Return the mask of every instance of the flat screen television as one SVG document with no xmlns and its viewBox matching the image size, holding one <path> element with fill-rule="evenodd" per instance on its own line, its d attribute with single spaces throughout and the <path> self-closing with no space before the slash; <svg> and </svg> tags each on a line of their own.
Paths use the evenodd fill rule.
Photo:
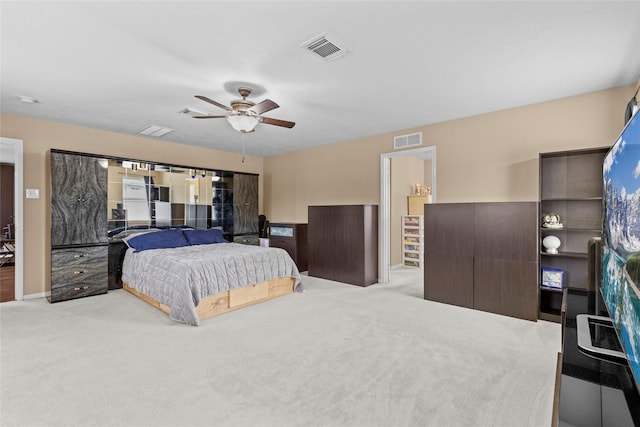
<svg viewBox="0 0 640 427">
<path fill-rule="evenodd" d="M 640 118 L 640 114 L 635 114 L 627 124 L 618 139 L 606 155 L 603 165 L 603 243 L 601 293 L 636 382 L 636 387 L 640 390 Z"/>
</svg>

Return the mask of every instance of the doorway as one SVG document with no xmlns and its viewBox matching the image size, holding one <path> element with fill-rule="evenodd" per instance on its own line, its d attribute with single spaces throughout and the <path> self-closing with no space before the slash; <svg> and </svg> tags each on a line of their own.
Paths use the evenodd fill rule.
<svg viewBox="0 0 640 427">
<path fill-rule="evenodd" d="M 5 218 L 5 207 L 2 208 L 2 229 L 0 229 L 0 236 L 4 240 L 2 244 L 4 255 L 11 251 L 12 268 L 7 262 L 7 267 L 12 270 L 11 275 L 14 285 L 14 291 L 11 299 L 22 300 L 24 296 L 23 287 L 23 200 L 22 196 L 23 188 L 23 141 L 15 139 L 0 137 L 0 163 L 7 166 L 6 170 L 3 166 L 3 174 L 10 170 L 13 174 L 13 209 L 12 218 Z M 0 278 L 3 282 L 10 279 L 2 275 Z M 2 199 L 3 205 L 10 203 L 10 201 Z M 6 269 L 6 275 L 10 274 Z M 5 243 L 10 245 L 5 247 Z M 2 257 L 3 260 L 8 258 Z M 8 225 L 10 222 L 12 226 Z"/>
<path fill-rule="evenodd" d="M 432 198 L 434 204 L 436 201 L 436 148 L 433 146 L 421 148 L 381 154 L 380 177 L 381 175 L 380 240 L 380 272 L 379 283 L 388 283 L 389 279 L 391 258 L 391 220 L 391 183 L 392 179 L 391 168 L 391 159 L 395 157 L 401 157 L 408 156 L 431 162 L 431 176 Z M 407 191 L 407 195 L 412 194 Z"/>
</svg>

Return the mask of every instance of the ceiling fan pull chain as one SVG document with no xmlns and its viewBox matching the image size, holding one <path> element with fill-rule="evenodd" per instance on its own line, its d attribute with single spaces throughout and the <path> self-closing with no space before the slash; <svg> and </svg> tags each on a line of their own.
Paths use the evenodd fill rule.
<svg viewBox="0 0 640 427">
<path fill-rule="evenodd" d="M 242 155 L 243 153 L 242 162 L 243 164 L 245 161 L 245 144 L 244 146 L 245 138 L 245 133 L 242 133 Z"/>
</svg>

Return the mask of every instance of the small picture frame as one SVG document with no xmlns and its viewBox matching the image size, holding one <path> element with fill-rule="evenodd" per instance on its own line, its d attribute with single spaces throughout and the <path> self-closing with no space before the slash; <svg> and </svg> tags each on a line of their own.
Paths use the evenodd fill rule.
<svg viewBox="0 0 640 427">
<path fill-rule="evenodd" d="M 541 286 L 545 288 L 552 289 L 556 289 L 563 290 L 563 281 L 564 271 L 560 269 L 548 268 L 542 268 L 541 281 Z"/>
</svg>

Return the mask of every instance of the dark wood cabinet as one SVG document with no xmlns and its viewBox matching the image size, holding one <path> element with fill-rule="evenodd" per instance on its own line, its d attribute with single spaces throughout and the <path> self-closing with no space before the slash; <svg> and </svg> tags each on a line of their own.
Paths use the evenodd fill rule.
<svg viewBox="0 0 640 427">
<path fill-rule="evenodd" d="M 539 241 L 548 236 L 556 236 L 561 242 L 557 253 L 547 253 L 541 243 L 540 251 L 540 267 L 563 271 L 564 288 L 587 289 L 588 277 L 588 261 L 587 254 L 590 239 L 601 237 L 602 221 L 603 168 L 603 160 L 609 148 L 597 148 L 547 153 L 539 154 L 540 180 L 540 217 L 551 214 L 559 215 L 562 228 L 539 227 Z M 540 282 L 539 315 L 541 319 L 560 322 L 562 290 L 543 286 Z"/>
<path fill-rule="evenodd" d="M 368 286 L 378 282 L 378 205 L 337 205 L 335 206 L 308 206 L 309 255 L 308 270 L 310 276 L 319 277 L 360 286 Z"/>
<path fill-rule="evenodd" d="M 106 293 L 108 289 L 107 185 L 107 170 L 104 159 L 72 153 L 52 151 L 49 158 L 51 193 L 51 278 L 48 284 L 47 297 L 51 303 L 81 297 Z"/>
<path fill-rule="evenodd" d="M 294 261 L 299 271 L 308 271 L 308 225 L 303 223 L 271 223 L 270 226 L 271 233 L 269 237 L 269 246 L 285 249 Z"/>
<path fill-rule="evenodd" d="M 506 202 L 502 203 L 470 203 L 425 205 L 425 256 L 424 295 L 425 299 L 531 320 L 537 320 L 537 281 L 538 275 L 537 250 L 537 207 L 535 202 Z"/>
</svg>

